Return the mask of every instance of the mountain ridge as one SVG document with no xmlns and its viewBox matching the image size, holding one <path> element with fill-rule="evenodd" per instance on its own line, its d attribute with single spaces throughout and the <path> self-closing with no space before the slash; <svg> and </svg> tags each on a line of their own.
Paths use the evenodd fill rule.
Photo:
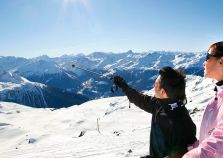
<svg viewBox="0 0 223 158">
<path fill-rule="evenodd" d="M 33 82 L 41 83 L 50 87 L 59 89 L 63 92 L 70 92 L 85 96 L 92 99 L 115 96 L 113 95 L 119 96 L 123 94 L 121 92 L 111 93 L 110 89 L 113 83 L 109 80 L 100 76 L 72 67 L 73 64 L 80 66 L 82 68 L 102 74 L 107 77 L 111 77 L 115 75 L 122 76 L 131 86 L 135 87 L 139 90 L 151 89 L 158 73 L 158 70 L 164 66 L 169 66 L 180 69 L 187 74 L 193 74 L 203 76 L 203 65 L 205 54 L 201 52 L 197 53 L 167 52 L 169 51 L 150 51 L 142 53 L 135 53 L 131 51 L 119 53 L 112 53 L 96 52 L 86 55 L 82 54 L 74 55 L 64 55 L 60 57 L 56 57 L 52 58 L 45 55 L 30 59 L 18 58 L 18 62 L 16 57 L 1 57 L 0 61 L 3 68 L 2 69 L 11 73 L 15 73 Z M 8 66 L 13 62 L 13 66 Z"/>
</svg>

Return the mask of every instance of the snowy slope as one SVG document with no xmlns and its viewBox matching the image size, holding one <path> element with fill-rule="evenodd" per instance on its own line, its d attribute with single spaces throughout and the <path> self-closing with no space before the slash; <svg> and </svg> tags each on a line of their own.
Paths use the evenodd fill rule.
<svg viewBox="0 0 223 158">
<path fill-rule="evenodd" d="M 53 107 L 57 108 L 70 106 L 74 104 L 80 104 L 88 100 L 89 99 L 81 95 L 73 93 L 74 92 L 67 92 L 60 89 L 50 87 L 40 83 L 32 82 L 21 76 L 15 73 L 0 70 L 0 101 L 4 101 L 13 102 L 33 107 Z"/>
<path fill-rule="evenodd" d="M 21 66 L 17 69 L 15 70 L 27 76 L 34 75 L 42 75 L 48 73 L 50 74 L 61 73 L 63 70 L 58 64 L 53 61 L 48 60 L 44 58 L 46 60 L 32 60 L 28 63 L 25 64 Z M 41 57 L 40 59 L 42 59 Z"/>
<path fill-rule="evenodd" d="M 74 106 L 57 110 L 47 109 L 38 109 L 26 107 L 21 105 L 12 103 L 0 102 L 0 158 L 35 158 L 39 157 L 44 158 L 50 158 L 54 157 L 61 158 L 79 158 L 83 157 L 96 158 L 119 158 L 128 157 L 135 158 L 149 153 L 149 136 L 151 115 L 143 111 L 131 104 L 131 108 L 129 108 L 129 103 L 126 97 L 115 97 L 111 98 L 90 101 L 78 106 Z M 209 90 L 214 87 L 212 81 L 204 78 L 193 76 L 187 76 L 187 90 L 188 102 L 187 106 L 193 119 L 197 125 L 198 130 L 204 108 L 210 98 L 214 95 L 214 91 Z M 82 131 L 83 136 L 79 137 L 79 136 Z M 147 93 L 152 94 L 152 90 Z M 99 129 L 97 125 L 97 121 L 99 125 Z"/>
<path fill-rule="evenodd" d="M 20 83 L 26 81 L 26 79 L 15 73 L 8 72 L 4 70 L 0 69 L 0 82 L 7 82 L 16 83 Z"/>
<path fill-rule="evenodd" d="M 47 86 L 39 83 L 31 82 L 15 73 L 13 73 L 5 71 L 0 71 L 0 100 L 3 101 L 8 101 L 15 102 L 27 105 L 32 105 L 35 107 L 42 105 L 42 107 L 47 107 L 47 104 L 43 95 L 43 89 L 46 88 L 47 88 Z"/>
</svg>

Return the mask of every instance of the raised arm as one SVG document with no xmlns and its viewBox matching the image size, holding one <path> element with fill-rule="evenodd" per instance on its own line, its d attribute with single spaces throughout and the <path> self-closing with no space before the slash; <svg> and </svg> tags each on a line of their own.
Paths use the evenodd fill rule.
<svg viewBox="0 0 223 158">
<path fill-rule="evenodd" d="M 144 95 L 140 93 L 134 89 L 128 86 L 124 79 L 122 77 L 116 76 L 114 78 L 114 82 L 118 87 L 122 89 L 122 90 L 128 98 L 131 103 L 133 103 L 140 108 L 150 113 L 154 113 L 155 109 L 158 108 L 157 102 L 158 103 L 157 99 L 155 97 L 147 96 L 149 95 Z"/>
</svg>

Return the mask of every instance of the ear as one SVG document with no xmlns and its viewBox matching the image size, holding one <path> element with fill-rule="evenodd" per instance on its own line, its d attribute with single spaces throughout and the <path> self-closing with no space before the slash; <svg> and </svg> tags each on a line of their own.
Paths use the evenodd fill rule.
<svg viewBox="0 0 223 158">
<path fill-rule="evenodd" d="M 161 88 L 161 94 L 163 98 L 168 98 L 167 94 L 165 90 L 166 89 Z"/>
<path fill-rule="evenodd" d="M 223 64 L 223 58 L 222 56 L 219 60 L 219 64 Z"/>
<path fill-rule="evenodd" d="M 217 62 L 218 64 L 223 65 L 223 58 L 221 57 Z"/>
</svg>

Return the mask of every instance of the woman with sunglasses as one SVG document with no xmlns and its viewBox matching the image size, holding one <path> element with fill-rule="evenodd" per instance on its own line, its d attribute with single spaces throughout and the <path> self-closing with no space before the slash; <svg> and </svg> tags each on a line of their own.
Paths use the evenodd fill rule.
<svg viewBox="0 0 223 158">
<path fill-rule="evenodd" d="M 204 72 L 204 76 L 212 79 L 216 80 L 216 86 L 215 90 L 216 92 L 216 96 L 210 102 L 207 106 L 205 110 L 201 124 L 200 133 L 200 137 L 199 142 L 195 143 L 191 150 L 182 157 L 185 158 L 223 158 L 223 41 L 221 42 L 215 43 L 210 46 L 207 54 L 205 63 L 204 64 L 205 71 Z"/>
</svg>

